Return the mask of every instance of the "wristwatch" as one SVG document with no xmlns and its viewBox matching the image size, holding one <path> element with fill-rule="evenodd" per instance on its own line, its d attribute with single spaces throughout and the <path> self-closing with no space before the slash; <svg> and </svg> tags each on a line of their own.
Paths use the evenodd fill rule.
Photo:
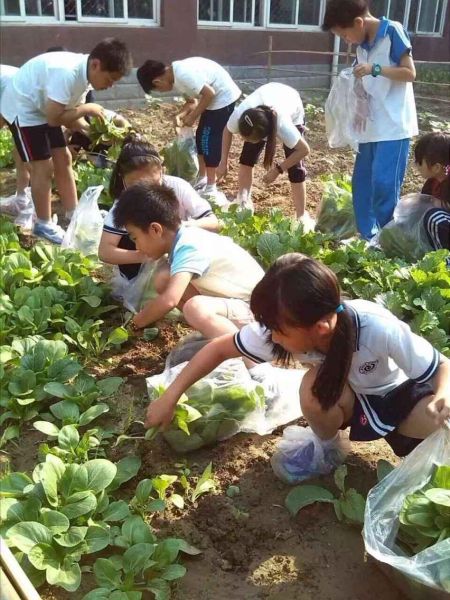
<svg viewBox="0 0 450 600">
<path fill-rule="evenodd" d="M 280 163 L 275 163 L 275 165 L 274 165 L 277 170 L 280 174 L 283 174 L 284 173 L 283 168 L 282 168 Z"/>
<path fill-rule="evenodd" d="M 128 324 L 129 328 L 133 331 L 136 332 L 140 330 L 140 329 L 135 323 L 133 319 L 131 319 Z"/>
<path fill-rule="evenodd" d="M 375 63 L 372 65 L 372 69 L 371 73 L 373 77 L 376 77 L 380 75 L 382 70 L 382 68 L 379 64 Z"/>
</svg>

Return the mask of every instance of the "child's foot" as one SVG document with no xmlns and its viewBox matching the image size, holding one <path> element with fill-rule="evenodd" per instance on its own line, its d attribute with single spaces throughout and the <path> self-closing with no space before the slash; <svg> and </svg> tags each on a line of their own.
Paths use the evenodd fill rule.
<svg viewBox="0 0 450 600">
<path fill-rule="evenodd" d="M 65 231 L 61 227 L 56 224 L 52 222 L 43 222 L 37 221 L 33 228 L 33 235 L 43 238 L 52 242 L 56 244 L 61 244 L 65 235 Z"/>
<path fill-rule="evenodd" d="M 204 190 L 206 188 L 207 184 L 207 180 L 206 176 L 202 177 L 197 177 L 193 184 L 193 188 L 197 191 L 200 192 Z"/>
</svg>

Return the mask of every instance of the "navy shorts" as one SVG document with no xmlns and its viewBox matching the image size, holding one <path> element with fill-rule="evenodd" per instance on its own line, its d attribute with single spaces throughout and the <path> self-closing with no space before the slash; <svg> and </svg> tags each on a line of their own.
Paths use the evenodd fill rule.
<svg viewBox="0 0 450 600">
<path fill-rule="evenodd" d="M 196 133 L 196 141 L 197 153 L 203 157 L 207 167 L 217 167 L 221 159 L 223 131 L 235 107 L 235 101 L 231 104 L 218 110 L 206 110 L 202 113 Z"/>
<path fill-rule="evenodd" d="M 434 250 L 445 249 L 450 249 L 450 211 L 436 208 L 432 208 L 425 213 L 423 218 L 423 222 L 429 242 Z"/>
<path fill-rule="evenodd" d="M 254 167 L 258 160 L 266 144 L 266 140 L 256 143 L 244 142 L 239 162 L 243 165 L 251 167 Z M 305 181 L 307 172 L 303 161 L 300 161 L 288 169 L 288 178 L 291 183 L 301 183 Z M 290 156 L 295 150 L 289 148 L 285 145 L 283 145 L 284 152 L 286 158 Z M 303 137 L 305 129 L 301 124 L 296 126 Z"/>
<path fill-rule="evenodd" d="M 52 127 L 47 124 L 21 127 L 17 121 L 9 125 L 17 149 L 22 161 L 27 163 L 33 161 L 46 160 L 51 158 L 51 150 L 55 148 L 62 148 L 67 146 L 66 140 L 61 126 Z"/>
<path fill-rule="evenodd" d="M 397 456 L 405 456 L 415 448 L 422 440 L 415 438 L 410 438 L 400 434 L 396 431 L 400 424 L 406 419 L 413 409 L 424 397 L 434 394 L 432 386 L 428 383 L 418 383 L 409 379 L 384 396 L 366 395 L 355 392 L 355 401 L 353 415 L 345 427 L 350 426 L 350 441 L 372 441 L 383 437 L 389 444 Z"/>
</svg>

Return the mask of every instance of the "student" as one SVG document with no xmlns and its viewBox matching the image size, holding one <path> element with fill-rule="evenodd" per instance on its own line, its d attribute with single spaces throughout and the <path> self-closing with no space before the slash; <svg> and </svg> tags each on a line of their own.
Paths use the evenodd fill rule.
<svg viewBox="0 0 450 600">
<path fill-rule="evenodd" d="M 161 397 L 148 407 L 146 426 L 169 425 L 179 396 L 191 385 L 211 371 L 224 360 L 242 355 L 256 362 L 272 361 L 277 358 L 286 361 L 291 355 L 302 362 L 314 365 L 304 376 L 300 390 L 302 413 L 317 436 L 325 440 L 332 439 L 340 429 L 350 427 L 350 440 L 365 441 L 385 438 L 399 457 L 406 455 L 450 416 L 450 361 L 440 354 L 424 339 L 411 332 L 409 327 L 380 305 L 364 300 L 343 301 L 336 275 L 319 261 L 295 253 L 279 257 L 253 291 L 250 305 L 257 321 L 244 327 L 236 335 L 226 335 L 214 340 L 201 349 Z"/>
<path fill-rule="evenodd" d="M 119 197 L 123 190 L 138 182 L 143 181 L 159 185 L 163 184 L 173 190 L 177 199 L 179 216 L 187 227 L 198 227 L 213 231 L 219 231 L 219 223 L 208 201 L 199 196 L 189 183 L 180 178 L 163 174 L 162 161 L 155 147 L 137 134 L 129 134 L 125 139 L 111 176 L 110 185 L 110 194 L 116 201 L 106 217 L 98 253 L 100 259 L 104 262 L 117 265 L 123 277 L 130 280 L 138 274 L 142 262 L 148 261 L 145 255 L 137 250 L 135 245 L 124 228 L 118 228 L 114 223 L 115 208 Z"/>
<path fill-rule="evenodd" d="M 265 146 L 264 165 L 267 172 L 263 179 L 266 184 L 273 183 L 280 175 L 287 171 L 291 185 L 292 195 L 297 217 L 300 218 L 304 215 L 306 198 L 306 171 L 302 161 L 309 153 L 309 147 L 304 138 L 304 109 L 299 93 L 289 86 L 279 83 L 269 83 L 260 87 L 247 97 L 233 112 L 227 123 L 223 138 L 222 158 L 218 171 L 220 177 L 226 174 L 228 166 L 228 158 L 233 134 L 239 134 L 245 140 L 240 158 L 238 183 L 239 187 L 238 200 L 242 207 L 252 209 L 251 192 L 253 168 Z M 273 163 L 277 138 L 281 140 L 286 158 L 282 163 Z"/>
<path fill-rule="evenodd" d="M 349 44 L 356 44 L 357 63 L 353 70 L 356 78 L 361 78 L 369 103 L 369 116 L 360 126 L 359 148 L 356 158 L 352 180 L 354 209 L 358 231 L 364 239 L 369 240 L 390 220 L 399 198 L 408 158 L 410 138 L 418 134 L 417 117 L 412 83 L 415 79 L 416 73 L 411 53 L 411 45 L 408 35 L 401 24 L 383 17 L 379 20 L 370 14 L 367 0 L 328 0 L 322 29 L 333 33 L 344 39 Z"/>
<path fill-rule="evenodd" d="M 183 60 L 175 61 L 168 66 L 159 61 L 147 60 L 137 71 L 137 78 L 145 93 L 149 93 L 153 89 L 162 92 L 174 90 L 187 96 L 188 100 L 185 104 L 179 116 L 184 126 L 193 126 L 198 118 L 200 118 L 196 133 L 196 142 L 200 168 L 197 182 L 194 187 L 202 191 L 203 187 L 206 194 L 215 196 L 216 190 L 216 171 L 221 158 L 222 137 L 224 128 L 234 108 L 236 102 L 241 95 L 241 91 L 224 68 L 212 60 L 199 57 L 192 57 Z"/>
<path fill-rule="evenodd" d="M 143 309 L 133 317 L 131 325 L 132 329 L 140 329 L 158 320 L 175 307 L 180 308 L 188 324 L 208 338 L 236 332 L 242 325 L 254 320 L 248 304 L 252 290 L 265 273 L 253 258 L 229 238 L 195 227 L 187 227 L 181 224 L 178 201 L 174 191 L 164 186 L 157 186 L 146 183 L 139 183 L 123 191 L 115 209 L 115 224 L 117 228 L 126 228 L 138 251 L 146 255 L 150 259 L 157 260 L 167 254 L 171 274 L 154 283 L 159 297 L 149 301 Z"/>
<path fill-rule="evenodd" d="M 86 93 L 91 86 L 95 89 L 108 89 L 131 69 L 131 57 L 125 45 L 120 41 L 110 38 L 99 43 L 89 55 L 66 52 L 52 52 L 43 54 L 31 59 L 21 67 L 4 92 L 2 113 L 12 132 L 16 146 L 22 160 L 30 165 L 32 195 L 37 215 L 37 220 L 33 230 L 35 234 L 56 243 L 62 243 L 64 231 L 51 221 L 51 190 L 53 167 L 58 190 L 66 212 L 66 216 L 70 217 L 77 203 L 77 196 L 70 154 L 63 133 L 62 126 L 72 129 L 86 129 L 85 116 L 103 116 L 103 107 L 94 103 L 83 104 Z"/>
<path fill-rule="evenodd" d="M 415 161 L 420 173 L 426 180 L 422 190 L 422 194 L 428 194 L 441 201 L 441 206 L 429 209 L 423 216 L 423 223 L 429 241 L 433 249 L 450 249 L 450 134 L 443 132 L 434 132 L 421 136 L 414 149 Z"/>
<path fill-rule="evenodd" d="M 29 186 L 30 176 L 28 168 L 21 158 L 16 148 L 13 148 L 13 157 L 16 170 L 16 191 L 14 195 L 3 200 L 0 206 L 0 211 L 14 216 L 18 216 L 21 211 L 29 206 L 29 200 L 25 191 Z M 8 83 L 19 70 L 17 67 L 6 65 L 0 65 L 0 113 L 4 107 L 3 97 L 3 93 Z M 0 128 L 8 125 L 1 114 L 0 115 Z"/>
</svg>

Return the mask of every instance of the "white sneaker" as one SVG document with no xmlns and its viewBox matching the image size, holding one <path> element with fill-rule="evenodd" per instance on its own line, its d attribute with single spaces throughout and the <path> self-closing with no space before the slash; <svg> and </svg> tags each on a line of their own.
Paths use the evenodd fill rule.
<svg viewBox="0 0 450 600">
<path fill-rule="evenodd" d="M 202 178 L 197 177 L 192 186 L 197 192 L 199 192 L 204 191 L 207 185 L 207 178 L 205 177 L 200 177 Z"/>
<path fill-rule="evenodd" d="M 52 222 L 46 223 L 36 222 L 33 228 L 33 234 L 37 236 L 50 241 L 56 244 L 61 244 L 63 240 L 65 235 L 65 231 L 61 227 L 57 225 Z"/>
<path fill-rule="evenodd" d="M 302 216 L 298 218 L 298 223 L 299 222 L 303 225 L 303 229 L 304 233 L 308 233 L 314 231 L 315 229 L 316 223 L 315 219 L 312 218 L 308 211 L 305 211 L 303 215 Z"/>
</svg>

